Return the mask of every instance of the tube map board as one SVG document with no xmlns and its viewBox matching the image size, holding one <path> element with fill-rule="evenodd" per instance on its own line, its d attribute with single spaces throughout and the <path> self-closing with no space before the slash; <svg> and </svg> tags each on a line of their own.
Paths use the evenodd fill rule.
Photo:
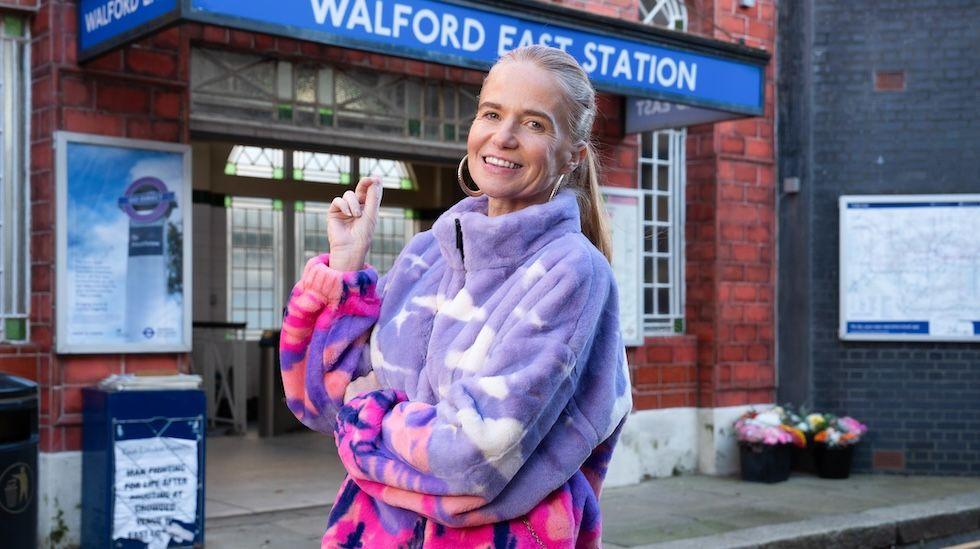
<svg viewBox="0 0 980 549">
<path fill-rule="evenodd" d="M 980 195 L 906 195 L 844 196 L 840 198 L 840 337 L 847 340 L 954 341 L 980 341 L 980 227 Z"/>
<path fill-rule="evenodd" d="M 189 146 L 99 137 L 61 132 L 57 144 L 58 196 L 58 273 L 58 352 L 149 352 L 188 351 L 190 347 L 190 304 L 189 297 L 190 247 L 184 236 L 190 228 L 189 203 Z"/>
</svg>

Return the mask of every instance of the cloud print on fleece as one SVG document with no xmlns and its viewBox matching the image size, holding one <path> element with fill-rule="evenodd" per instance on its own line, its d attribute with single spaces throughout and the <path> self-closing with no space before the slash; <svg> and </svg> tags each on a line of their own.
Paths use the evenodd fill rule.
<svg viewBox="0 0 980 549">
<path fill-rule="evenodd" d="M 616 287 L 609 264 L 581 232 L 576 196 L 563 190 L 551 202 L 488 218 L 486 197 L 464 199 L 440 217 L 431 230 L 415 236 L 381 282 L 373 269 L 345 273 L 330 268 L 327 254 L 310 261 L 290 297 L 281 338 L 281 366 L 288 406 L 305 425 L 335 436 L 341 458 L 349 474 L 330 517 L 323 544 L 380 543 L 462 546 L 537 546 L 531 531 L 550 546 L 595 546 L 599 538 L 598 494 L 619 429 L 632 404 L 624 349 L 619 331 Z M 363 394 L 343 406 L 346 385 L 373 370 L 384 389 Z"/>
</svg>

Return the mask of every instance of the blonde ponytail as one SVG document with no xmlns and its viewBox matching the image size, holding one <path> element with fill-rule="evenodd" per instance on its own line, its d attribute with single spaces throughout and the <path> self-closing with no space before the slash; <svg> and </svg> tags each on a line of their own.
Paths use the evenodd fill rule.
<svg viewBox="0 0 980 549">
<path fill-rule="evenodd" d="M 579 177 L 576 186 L 581 218 L 582 232 L 607 259 L 611 264 L 612 254 L 611 233 L 599 185 L 600 177 L 600 166 L 593 146 L 590 141 L 586 147 L 586 153 L 581 167 L 577 170 Z"/>
<path fill-rule="evenodd" d="M 590 82 L 587 74 L 572 56 L 560 49 L 539 45 L 530 45 L 510 51 L 499 60 L 498 64 L 511 61 L 531 62 L 548 71 L 553 75 L 563 92 L 563 101 L 568 119 L 563 121 L 567 133 L 573 142 L 586 144 L 585 158 L 573 174 L 568 186 L 576 192 L 580 211 L 582 232 L 608 260 L 612 262 L 612 248 L 609 226 L 599 186 L 601 170 L 597 155 L 591 142 L 591 133 L 596 114 L 596 93 Z"/>
</svg>

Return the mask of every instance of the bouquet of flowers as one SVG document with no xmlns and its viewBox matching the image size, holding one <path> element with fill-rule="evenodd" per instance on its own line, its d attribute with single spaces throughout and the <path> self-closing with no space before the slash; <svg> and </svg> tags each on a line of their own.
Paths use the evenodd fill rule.
<svg viewBox="0 0 980 549">
<path fill-rule="evenodd" d="M 791 404 L 787 404 L 781 407 L 783 411 L 783 423 L 788 426 L 793 428 L 801 433 L 808 438 L 812 435 L 812 429 L 807 419 L 808 415 L 804 408 L 795 409 Z"/>
<path fill-rule="evenodd" d="M 806 438 L 801 430 L 795 426 L 787 423 L 787 412 L 781 407 L 776 407 L 760 412 L 755 410 L 751 410 L 742 415 L 735 421 L 734 426 L 736 437 L 740 442 L 751 444 L 773 445 L 792 444 L 802 448 L 806 446 Z"/>
<path fill-rule="evenodd" d="M 821 421 L 816 424 L 821 425 L 819 430 L 815 429 L 814 442 L 822 443 L 832 448 L 849 446 L 858 443 L 863 435 L 867 432 L 868 427 L 850 416 L 837 417 L 828 414 L 821 417 Z"/>
</svg>

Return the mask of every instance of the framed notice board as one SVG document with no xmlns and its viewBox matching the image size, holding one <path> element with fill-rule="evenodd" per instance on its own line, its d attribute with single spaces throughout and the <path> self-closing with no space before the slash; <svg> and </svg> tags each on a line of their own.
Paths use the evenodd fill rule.
<svg viewBox="0 0 980 549">
<path fill-rule="evenodd" d="M 613 248 L 612 267 L 619 294 L 619 320 L 624 344 L 628 346 L 638 346 L 643 344 L 641 263 L 642 257 L 642 227 L 643 215 L 641 195 L 638 190 L 609 187 L 601 187 L 605 208 L 609 218 Z"/>
<path fill-rule="evenodd" d="M 954 195 L 901 195 L 841 196 L 839 202 L 840 224 L 840 305 L 839 336 L 845 340 L 948 341 L 980 341 L 980 194 L 958 194 Z"/>
<path fill-rule="evenodd" d="M 57 217 L 57 353 L 119 353 L 188 352 L 191 348 L 191 154 L 189 145 L 108 137 L 66 132 L 56 132 Z"/>
</svg>

